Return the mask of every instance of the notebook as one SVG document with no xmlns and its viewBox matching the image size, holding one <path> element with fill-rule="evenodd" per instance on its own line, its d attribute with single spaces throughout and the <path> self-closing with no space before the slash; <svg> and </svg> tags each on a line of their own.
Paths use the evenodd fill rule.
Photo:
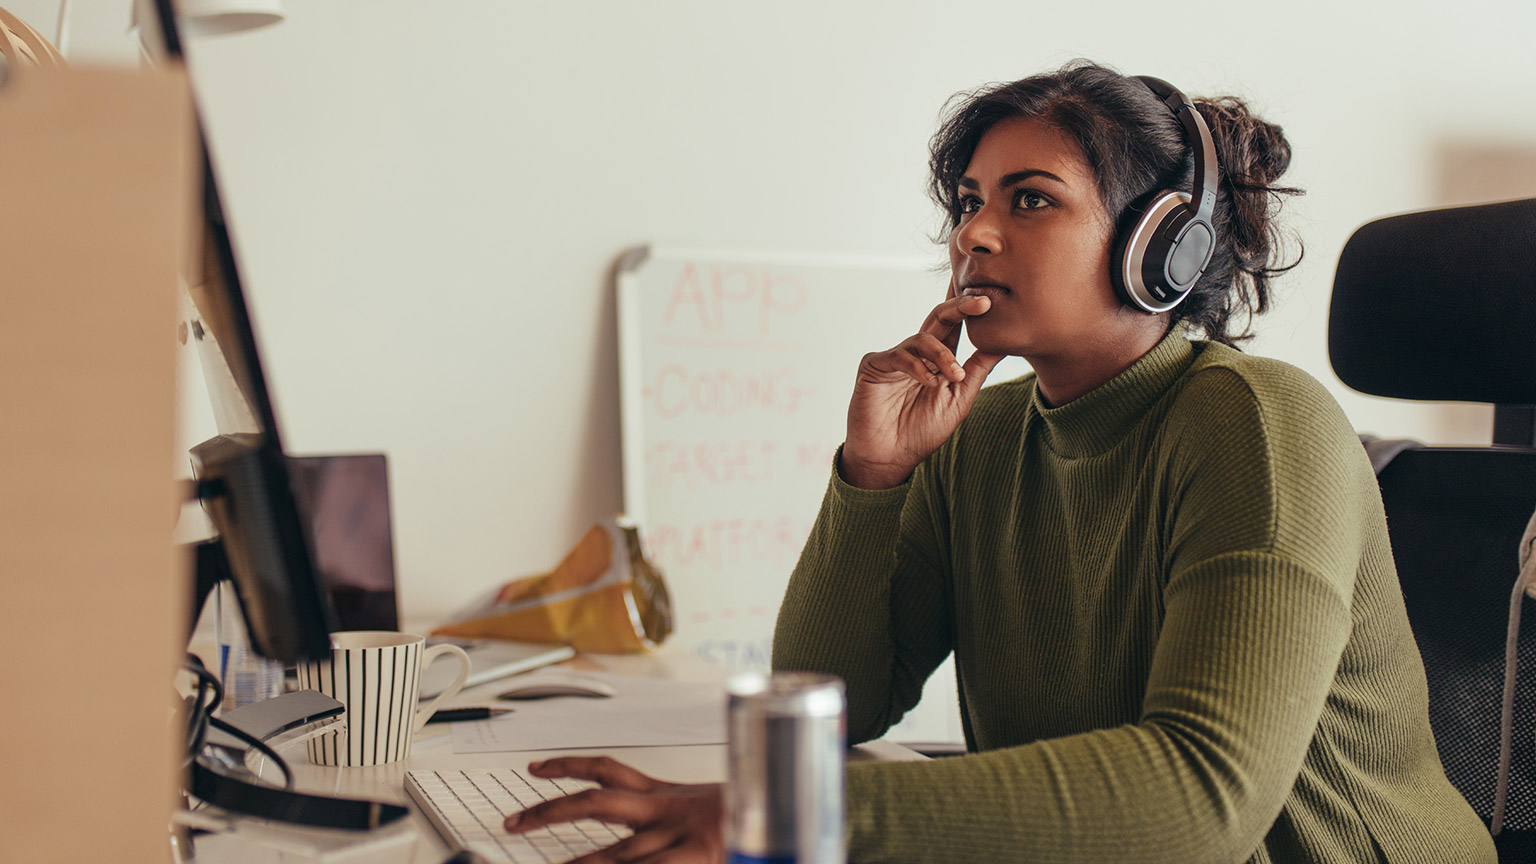
<svg viewBox="0 0 1536 864">
<path fill-rule="evenodd" d="M 399 620 L 387 460 L 384 453 L 293 457 L 291 461 L 295 497 L 309 524 L 317 564 L 334 609 L 339 630 L 399 630 Z M 466 686 L 473 686 L 567 659 L 575 653 L 566 645 L 429 637 L 428 642 L 449 642 L 464 648 L 471 658 L 471 671 Z M 457 664 L 438 662 L 423 673 L 420 696 L 424 699 L 437 695 L 452 683 Z"/>
</svg>

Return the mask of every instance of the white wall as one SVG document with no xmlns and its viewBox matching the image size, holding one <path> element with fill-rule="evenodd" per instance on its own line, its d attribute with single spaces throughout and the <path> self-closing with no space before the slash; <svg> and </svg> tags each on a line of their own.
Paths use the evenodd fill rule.
<svg viewBox="0 0 1536 864">
<path fill-rule="evenodd" d="M 1051 4 L 993 0 L 733 3 L 669 0 L 552 3 L 376 0 L 287 0 L 289 20 L 263 31 L 197 42 L 193 70 L 224 181 L 284 432 L 294 452 L 385 450 L 393 457 L 398 547 L 408 614 L 444 613 L 490 582 L 551 567 L 589 524 L 619 508 L 619 435 L 611 262 L 626 246 L 653 241 L 738 249 L 932 256 L 933 212 L 923 196 L 925 145 L 941 105 L 955 91 L 1048 68 L 1079 55 L 1166 78 L 1191 92 L 1242 94 L 1286 130 L 1296 150 L 1292 180 L 1310 191 L 1288 210 L 1308 249 L 1305 263 L 1281 282 L 1280 300 L 1253 349 L 1297 363 L 1332 386 L 1358 428 L 1434 441 L 1487 440 L 1489 412 L 1392 405 L 1350 394 L 1330 374 L 1325 349 L 1327 299 L 1336 255 L 1352 229 L 1376 216 L 1435 204 L 1435 152 L 1449 141 L 1536 142 L 1536 5 L 1510 0 L 1179 4 L 1127 2 Z M 57 0 L 10 0 L 9 6 L 50 34 Z M 121 56 L 111 29 L 75 52 Z M 116 15 L 103 0 L 77 0 L 79 14 Z M 831 369 L 829 382 L 846 387 L 853 369 Z M 208 432 L 194 417 L 188 437 Z"/>
</svg>

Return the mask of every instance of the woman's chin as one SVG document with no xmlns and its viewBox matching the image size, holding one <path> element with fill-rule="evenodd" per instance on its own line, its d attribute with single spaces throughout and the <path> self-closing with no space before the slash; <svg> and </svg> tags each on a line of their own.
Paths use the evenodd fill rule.
<svg viewBox="0 0 1536 864">
<path fill-rule="evenodd" d="M 968 318 L 965 323 L 967 340 L 979 351 L 1001 355 L 1013 355 L 1020 354 L 1020 334 L 1007 332 L 1006 328 L 999 326 L 999 321 L 990 321 L 984 316 Z"/>
</svg>

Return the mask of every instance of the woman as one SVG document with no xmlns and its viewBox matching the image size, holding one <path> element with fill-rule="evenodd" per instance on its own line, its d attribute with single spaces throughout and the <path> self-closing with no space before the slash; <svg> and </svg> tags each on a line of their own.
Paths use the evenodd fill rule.
<svg viewBox="0 0 1536 864">
<path fill-rule="evenodd" d="M 949 216 L 950 291 L 912 338 L 862 360 L 835 473 L 779 614 L 774 667 L 832 672 L 848 682 L 850 741 L 878 737 L 918 701 L 925 678 L 953 652 L 969 756 L 924 763 L 851 764 L 847 772 L 851 861 L 1222 862 L 1494 862 L 1493 842 L 1443 774 L 1428 724 L 1424 673 L 1402 605 L 1373 473 L 1345 417 L 1323 388 L 1296 368 L 1235 351 L 1234 316 L 1266 309 L 1276 253 L 1271 217 L 1290 149 L 1282 134 L 1234 99 L 1195 102 L 1219 158 L 1210 259 L 1182 302 L 1152 313 L 1112 276 L 1127 233 L 1159 190 L 1192 188 L 1197 141 L 1150 84 L 1084 62 L 965 98 L 933 139 L 931 192 Z M 719 853 L 717 789 L 659 784 L 615 763 L 554 760 L 536 773 L 592 776 L 611 788 L 525 813 L 519 829 L 589 814 L 634 824 L 638 833 L 606 860 L 715 860 Z M 990 369 L 1006 354 L 1027 358 L 1034 374 L 981 391 Z M 978 350 L 961 366 L 953 354 L 962 325 Z"/>
</svg>

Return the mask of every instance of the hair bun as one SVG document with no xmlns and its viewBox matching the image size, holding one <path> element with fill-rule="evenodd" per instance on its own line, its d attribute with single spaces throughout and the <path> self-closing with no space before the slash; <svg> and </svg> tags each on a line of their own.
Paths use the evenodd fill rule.
<svg viewBox="0 0 1536 864">
<path fill-rule="evenodd" d="M 1195 105 L 1210 127 L 1224 175 L 1237 190 L 1251 189 L 1269 191 L 1271 186 L 1289 167 L 1291 156 L 1291 148 L 1280 127 L 1256 116 L 1241 99 L 1229 96 L 1212 99 L 1195 99 Z M 1290 192 L 1290 189 L 1275 189 L 1276 192 Z"/>
<path fill-rule="evenodd" d="M 1223 177 L 1218 195 L 1231 201 L 1228 216 L 1217 229 L 1227 233 L 1231 257 L 1238 281 L 1249 281 L 1254 288 L 1240 295 L 1237 305 L 1246 307 L 1250 316 L 1266 311 L 1269 304 L 1268 280 L 1300 263 L 1302 250 L 1298 241 L 1296 259 L 1284 264 L 1277 260 L 1285 242 L 1274 220 L 1283 196 L 1301 194 L 1300 188 L 1275 184 L 1290 164 L 1291 148 L 1280 127 L 1255 116 L 1241 99 L 1229 96 L 1211 99 L 1195 99 L 1195 105 L 1210 127 Z M 1231 303 L 1222 315 L 1222 323 L 1232 312 Z"/>
</svg>

